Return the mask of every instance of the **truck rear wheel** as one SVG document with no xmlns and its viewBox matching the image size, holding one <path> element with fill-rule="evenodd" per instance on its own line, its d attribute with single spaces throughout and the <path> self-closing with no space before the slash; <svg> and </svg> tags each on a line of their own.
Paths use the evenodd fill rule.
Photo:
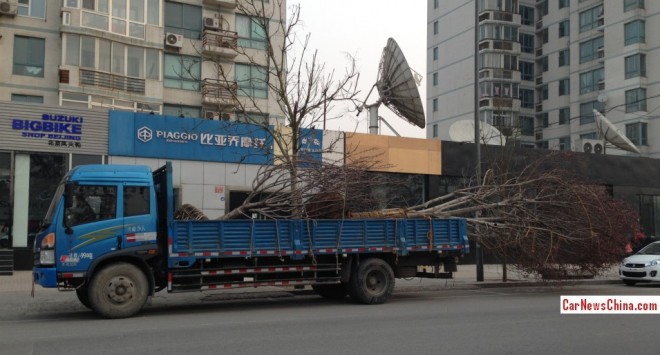
<svg viewBox="0 0 660 355">
<path fill-rule="evenodd" d="M 312 289 L 320 296 L 327 299 L 336 300 L 341 300 L 345 298 L 347 294 L 347 290 L 345 284 L 316 284 L 312 285 Z"/>
<path fill-rule="evenodd" d="M 140 310 L 146 302 L 148 295 L 148 282 L 146 277 L 140 269 L 129 263 L 117 263 L 106 266 L 102 269 L 93 277 L 89 287 L 89 300 L 92 307 L 98 314 L 106 318 L 123 318 L 132 316 Z"/>
<path fill-rule="evenodd" d="M 358 302 L 366 304 L 379 304 L 385 302 L 392 293 L 395 285 L 394 273 L 388 263 L 381 259 L 377 258 L 370 258 L 362 261 L 352 274 L 348 287 L 348 292 L 352 299 Z"/>
</svg>

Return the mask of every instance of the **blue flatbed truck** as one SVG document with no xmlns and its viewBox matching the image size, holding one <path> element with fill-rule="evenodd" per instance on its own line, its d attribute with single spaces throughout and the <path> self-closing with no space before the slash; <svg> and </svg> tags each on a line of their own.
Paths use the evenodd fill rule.
<svg viewBox="0 0 660 355">
<path fill-rule="evenodd" d="M 142 308 L 149 296 L 159 291 L 176 292 L 212 290 L 246 287 L 310 285 L 322 297 L 333 299 L 351 298 L 359 303 L 374 304 L 385 302 L 393 291 L 395 279 L 412 277 L 451 278 L 456 268 L 456 260 L 469 250 L 465 219 L 353 219 L 331 220 L 218 220 L 194 221 L 174 220 L 172 172 L 171 163 L 152 172 L 147 166 L 109 165 L 87 165 L 74 168 L 64 177 L 55 194 L 34 245 L 35 264 L 33 270 L 34 283 L 43 287 L 74 291 L 82 304 L 106 318 L 122 318 L 132 316 Z M 431 266 L 431 272 L 420 271 L 420 265 Z"/>
</svg>

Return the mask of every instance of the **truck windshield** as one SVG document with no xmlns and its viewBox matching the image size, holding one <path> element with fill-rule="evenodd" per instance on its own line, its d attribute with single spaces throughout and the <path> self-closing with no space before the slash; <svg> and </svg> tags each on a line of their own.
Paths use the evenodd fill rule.
<svg viewBox="0 0 660 355">
<path fill-rule="evenodd" d="M 51 201 L 50 205 L 43 222 L 43 226 L 45 227 L 51 224 L 58 203 L 61 199 L 62 196 L 64 192 L 65 185 L 64 183 L 60 183 Z"/>
</svg>

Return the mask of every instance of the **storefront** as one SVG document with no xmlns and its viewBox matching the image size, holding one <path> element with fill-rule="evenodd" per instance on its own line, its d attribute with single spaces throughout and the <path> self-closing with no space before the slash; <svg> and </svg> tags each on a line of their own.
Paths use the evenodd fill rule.
<svg viewBox="0 0 660 355">
<path fill-rule="evenodd" d="M 32 262 L 32 242 L 39 225 L 49 206 L 51 197 L 61 179 L 68 170 L 77 165 L 104 162 L 107 151 L 108 110 L 82 110 L 21 103 L 2 102 L 0 109 L 0 248 L 14 250 L 14 269 L 19 270 L 30 269 Z"/>
</svg>

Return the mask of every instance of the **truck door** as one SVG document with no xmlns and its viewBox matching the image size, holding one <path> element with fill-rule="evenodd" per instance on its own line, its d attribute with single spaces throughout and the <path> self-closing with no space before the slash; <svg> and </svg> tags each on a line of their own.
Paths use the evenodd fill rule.
<svg viewBox="0 0 660 355">
<path fill-rule="evenodd" d="M 60 225 L 58 233 L 64 237 L 57 240 L 58 269 L 64 272 L 71 271 L 83 271 L 87 270 L 92 260 L 117 248 L 117 241 L 122 232 L 122 223 L 118 217 L 117 204 L 117 185 L 69 185 L 70 193 L 67 194 L 71 200 L 69 207 L 64 209 L 64 217 L 69 227 Z"/>
<path fill-rule="evenodd" d="M 123 230 L 124 236 L 124 243 L 122 248 L 127 248 L 152 244 L 156 244 L 157 239 L 155 198 L 152 192 L 152 187 L 147 184 L 132 183 L 126 183 L 123 185 L 122 200 L 123 219 L 124 226 Z"/>
</svg>

